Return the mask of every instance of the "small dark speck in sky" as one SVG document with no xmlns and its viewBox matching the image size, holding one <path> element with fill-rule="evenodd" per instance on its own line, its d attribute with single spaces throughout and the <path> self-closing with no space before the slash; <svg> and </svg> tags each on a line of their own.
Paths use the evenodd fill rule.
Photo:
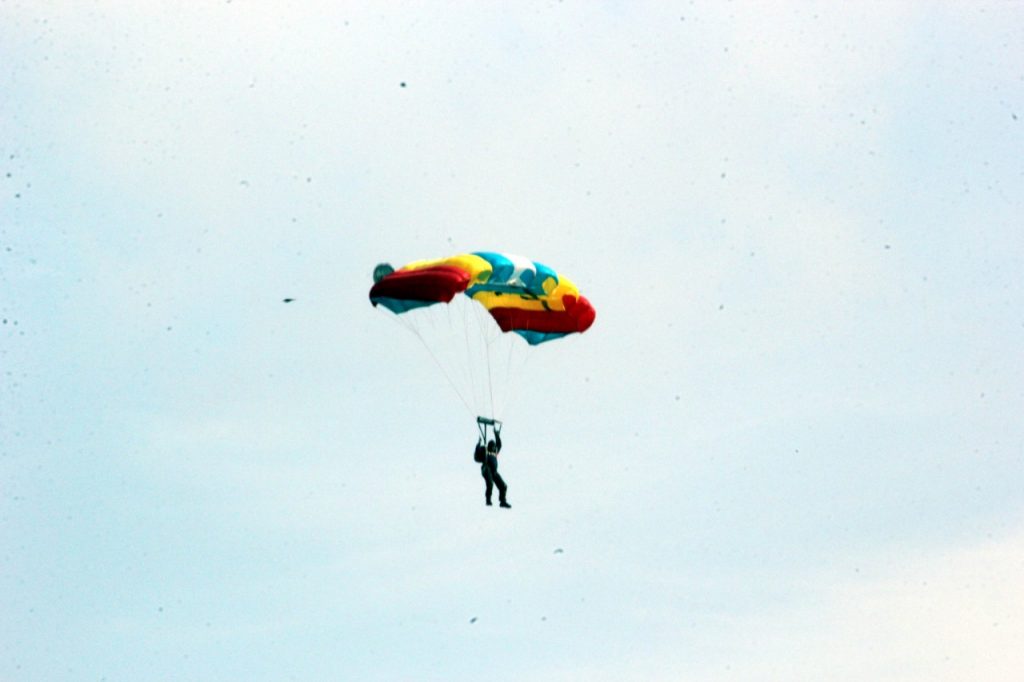
<svg viewBox="0 0 1024 682">
<path fill-rule="evenodd" d="M 292 298 L 284 298 L 283 301 L 285 303 L 289 303 L 294 301 L 296 299 Z"/>
<path fill-rule="evenodd" d="M 554 554 L 563 554 L 564 552 L 565 551 L 561 548 L 557 548 L 554 550 Z"/>
<path fill-rule="evenodd" d="M 471 623 L 471 624 L 476 622 L 477 621 L 477 617 L 472 617 L 469 622 Z"/>
<path fill-rule="evenodd" d="M 407 83 L 403 81 L 403 82 L 400 83 L 400 87 L 404 88 L 407 87 Z"/>
</svg>

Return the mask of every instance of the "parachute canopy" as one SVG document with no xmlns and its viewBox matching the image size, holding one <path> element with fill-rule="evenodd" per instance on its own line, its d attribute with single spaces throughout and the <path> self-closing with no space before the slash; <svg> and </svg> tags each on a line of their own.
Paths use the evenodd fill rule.
<svg viewBox="0 0 1024 682">
<path fill-rule="evenodd" d="M 389 267 L 378 266 L 369 296 L 373 306 L 382 305 L 398 315 L 420 308 L 450 302 L 460 291 L 482 305 L 490 314 L 503 332 L 514 332 L 522 337 L 532 346 L 587 330 L 593 323 L 596 313 L 589 301 L 579 293 L 577 286 L 546 265 L 520 257 L 491 252 L 476 252 L 432 260 L 414 261 L 391 273 Z"/>
</svg>

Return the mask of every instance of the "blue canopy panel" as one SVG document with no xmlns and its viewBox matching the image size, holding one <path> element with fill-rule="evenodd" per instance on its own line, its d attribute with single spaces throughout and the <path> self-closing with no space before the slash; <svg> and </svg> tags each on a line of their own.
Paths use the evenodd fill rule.
<svg viewBox="0 0 1024 682">
<path fill-rule="evenodd" d="M 565 336 L 569 333 L 563 332 L 542 332 L 529 330 L 515 329 L 514 332 L 518 334 L 527 341 L 530 346 L 535 346 L 545 342 L 555 340 Z"/>
<path fill-rule="evenodd" d="M 396 314 L 401 314 L 416 309 L 436 304 L 439 301 L 427 301 L 403 299 L 399 299 L 384 297 L 379 297 L 372 299 L 373 305 L 382 305 Z"/>
</svg>

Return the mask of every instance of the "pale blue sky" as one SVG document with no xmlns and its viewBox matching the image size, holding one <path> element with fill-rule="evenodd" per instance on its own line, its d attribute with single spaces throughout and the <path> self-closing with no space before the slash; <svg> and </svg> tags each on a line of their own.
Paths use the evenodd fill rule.
<svg viewBox="0 0 1024 682">
<path fill-rule="evenodd" d="M 1024 286 L 1024 5 L 1012 2 L 793 3 L 390 3 L 8 2 L 0 4 L 0 542 L 0 680 L 767 680 L 1015 680 L 1024 666 Z M 539 348 L 508 411 L 503 465 L 514 509 L 484 508 L 480 475 L 469 458 L 476 426 L 416 340 L 367 303 L 373 266 L 484 248 L 524 254 L 570 274 L 599 311 L 589 333 Z"/>
</svg>

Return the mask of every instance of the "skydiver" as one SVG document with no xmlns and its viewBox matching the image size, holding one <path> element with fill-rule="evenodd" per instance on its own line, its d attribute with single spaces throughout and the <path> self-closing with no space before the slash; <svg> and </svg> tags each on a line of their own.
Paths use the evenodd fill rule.
<svg viewBox="0 0 1024 682">
<path fill-rule="evenodd" d="M 497 456 L 501 448 L 500 425 L 495 425 L 495 438 L 488 441 L 485 448 L 483 435 L 477 444 L 474 459 L 482 463 L 481 472 L 486 484 L 485 497 L 486 505 L 491 506 L 491 501 L 493 486 L 497 486 L 499 493 L 499 505 L 503 508 L 512 508 L 506 498 L 507 486 L 498 472 L 498 465 Z"/>
</svg>

